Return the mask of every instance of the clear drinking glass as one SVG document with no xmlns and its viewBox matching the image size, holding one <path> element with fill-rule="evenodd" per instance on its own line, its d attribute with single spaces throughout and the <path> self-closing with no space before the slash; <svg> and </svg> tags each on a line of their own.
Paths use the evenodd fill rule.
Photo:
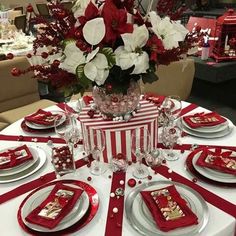
<svg viewBox="0 0 236 236">
<path fill-rule="evenodd" d="M 178 143 L 180 138 L 181 138 L 181 130 L 178 125 L 177 126 L 176 122 L 171 123 L 171 122 L 163 126 L 162 135 L 162 141 L 164 146 L 168 148 L 169 149 L 165 150 L 165 159 L 169 161 L 174 161 L 179 159 L 179 155 L 174 152 L 173 150 L 174 146 Z"/>
<path fill-rule="evenodd" d="M 171 95 L 166 97 L 162 105 L 163 111 L 164 109 L 165 114 L 169 119 L 169 121 L 173 121 L 179 118 L 182 108 L 181 98 L 177 95 Z"/>
<path fill-rule="evenodd" d="M 137 160 L 137 165 L 136 163 L 135 169 L 133 173 L 133 176 L 139 179 L 146 178 L 149 174 L 148 168 L 144 165 L 142 163 L 142 159 L 144 158 L 150 153 L 151 149 L 151 141 L 150 134 L 147 128 L 141 127 L 142 128 L 138 128 L 132 132 L 131 139 L 131 145 L 132 153 L 136 156 Z"/>
<path fill-rule="evenodd" d="M 54 167 L 56 174 L 57 177 L 67 174 L 71 173 L 75 173 L 74 151 L 74 149 L 73 151 L 74 145 L 72 141 L 73 127 L 73 123 L 71 117 L 65 112 L 58 112 L 54 122 L 54 125 L 55 131 L 57 135 L 65 140 L 66 144 L 58 146 L 52 148 L 52 163 Z"/>
<path fill-rule="evenodd" d="M 90 170 L 91 174 L 96 175 L 100 175 L 105 172 L 106 169 L 104 165 L 100 160 L 101 155 L 103 151 L 105 148 L 105 137 L 104 132 L 100 129 L 90 129 L 90 130 L 84 133 L 84 148 L 86 153 L 88 154 L 92 154 L 92 156 L 94 160 L 91 164 Z"/>
</svg>

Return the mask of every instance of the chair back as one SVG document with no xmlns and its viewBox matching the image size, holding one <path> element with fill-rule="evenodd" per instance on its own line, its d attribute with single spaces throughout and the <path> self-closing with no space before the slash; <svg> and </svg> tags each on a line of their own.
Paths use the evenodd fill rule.
<svg viewBox="0 0 236 236">
<path fill-rule="evenodd" d="M 27 20 L 26 19 L 26 15 L 22 15 L 20 16 L 15 17 L 14 22 L 14 24 L 18 30 L 22 30 L 24 33 L 26 29 Z"/>
<path fill-rule="evenodd" d="M 23 6 L 18 6 L 13 8 L 15 9 L 13 10 L 17 11 L 21 11 L 21 14 L 23 14 Z"/>
<path fill-rule="evenodd" d="M 39 13 L 39 15 L 43 16 L 44 17 L 50 17 L 49 9 L 47 5 L 48 4 L 42 3 L 37 3 L 36 6 Z"/>
<path fill-rule="evenodd" d="M 157 69 L 156 73 L 159 79 L 153 83 L 151 84 L 145 83 L 147 84 L 141 84 L 142 93 L 153 93 L 158 95 L 162 95 L 166 96 L 171 95 L 179 95 L 182 100 L 186 100 L 189 96 L 191 92 L 194 77 L 195 71 L 194 59 L 186 59 L 179 61 L 173 62 L 169 65 L 168 66 L 164 65 L 159 65 Z"/>
<path fill-rule="evenodd" d="M 19 77 L 12 76 L 11 71 L 14 67 L 18 68 L 23 70 L 29 67 L 30 65 L 26 57 L 16 57 L 11 60 L 6 60 L 0 61 L 0 84 L 3 86 L 0 86 L 0 112 L 1 112 L 23 106 L 39 100 L 40 99 L 38 91 L 38 83 L 35 78 L 31 78 L 33 74 L 31 73 L 27 73 Z"/>
</svg>

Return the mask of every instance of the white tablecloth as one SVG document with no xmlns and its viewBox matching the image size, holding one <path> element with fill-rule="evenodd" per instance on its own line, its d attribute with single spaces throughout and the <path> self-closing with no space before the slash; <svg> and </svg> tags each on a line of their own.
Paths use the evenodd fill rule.
<svg viewBox="0 0 236 236">
<path fill-rule="evenodd" d="M 102 176 L 92 176 L 92 181 L 88 182 L 87 177 L 91 175 L 87 166 L 77 169 L 78 179 L 87 182 L 92 185 L 98 192 L 100 200 L 100 207 L 94 219 L 87 225 L 79 231 L 72 235 L 100 236 L 104 235 L 106 223 L 109 200 L 110 189 L 112 180 L 107 177 L 111 174 L 111 170 L 107 170 Z M 210 204 L 207 203 L 210 213 L 209 222 L 203 232 L 198 235 L 205 236 L 233 236 L 234 234 L 236 221 L 235 218 Z M 20 204 L 28 194 L 27 193 L 0 205 L 0 215 L 1 235 L 9 235 L 14 236 L 27 235 L 19 226 L 16 215 Z M 47 154 L 48 161 L 45 166 L 36 173 L 27 178 L 13 183 L 5 184 L 0 184 L 0 195 L 24 183 L 37 178 L 40 176 L 53 170 L 52 166 L 50 163 L 50 148 L 47 144 L 38 142 L 36 143 L 32 142 L 30 145 L 35 146 L 39 146 L 43 148 Z M 222 138 L 214 139 L 204 139 L 187 136 L 182 139 L 182 143 L 213 145 L 227 145 L 231 146 L 235 145 L 236 135 L 236 129 L 234 126 L 232 133 Z M 236 188 L 230 188 L 218 187 L 199 181 L 198 184 L 210 191 L 236 205 Z M 185 151 L 178 161 L 168 163 L 168 165 L 178 173 L 187 178 L 192 179 L 192 176 L 189 175 L 184 168 L 184 162 L 189 152 Z M 1 132 L 2 134 L 13 135 L 26 135 L 20 128 L 21 119 Z M 122 232 L 122 236 L 134 236 L 139 235 L 130 225 L 124 213 Z M 0 141 L 0 149 L 16 145 L 19 145 L 19 141 Z M 127 171 L 126 180 L 132 177 L 132 166 L 130 166 Z M 165 178 L 158 175 L 154 175 L 152 180 L 160 180 Z M 126 186 L 126 195 L 132 190 L 127 184 Z M 199 112 L 205 110 L 200 107 L 191 112 Z M 58 110 L 60 109 L 56 106 L 50 108 L 50 110 Z M 188 105 L 184 101 L 183 106 Z M 40 137 L 44 135 L 36 135 Z"/>
</svg>

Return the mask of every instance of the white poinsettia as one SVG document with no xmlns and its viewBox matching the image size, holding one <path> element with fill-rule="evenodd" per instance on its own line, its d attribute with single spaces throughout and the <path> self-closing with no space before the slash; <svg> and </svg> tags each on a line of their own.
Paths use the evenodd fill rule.
<svg viewBox="0 0 236 236">
<path fill-rule="evenodd" d="M 132 33 L 126 33 L 121 35 L 122 39 L 124 43 L 124 47 L 126 51 L 133 52 L 138 49 L 141 48 L 146 45 L 147 42 L 149 37 L 149 33 L 148 30 L 145 25 L 140 26 L 134 25 L 134 29 Z"/>
<path fill-rule="evenodd" d="M 140 53 L 133 52 L 129 52 L 125 50 L 123 46 L 121 46 L 115 51 L 116 57 L 116 65 L 120 66 L 122 70 L 124 70 L 128 69 L 134 65 L 135 66 L 134 69 L 131 74 L 137 74 L 146 73 L 146 72 L 149 67 L 149 58 L 148 54 L 144 51 Z"/>
<path fill-rule="evenodd" d="M 96 82 L 97 86 L 98 84 L 99 86 L 104 84 L 109 74 L 108 63 L 107 59 L 105 55 L 101 53 L 97 53 L 93 60 L 92 60 L 85 65 L 84 69 L 84 73 L 86 77 L 92 81 Z"/>
<path fill-rule="evenodd" d="M 83 36 L 84 38 L 88 43 L 92 45 L 96 45 L 101 42 L 105 35 L 105 26 L 104 19 L 100 17 L 91 20 L 87 22 L 86 23 L 83 28 Z"/>
<path fill-rule="evenodd" d="M 76 70 L 77 66 L 86 62 L 86 58 L 83 51 L 82 51 L 76 46 L 75 42 L 71 42 L 66 45 L 64 52 L 65 58 L 63 62 L 62 61 L 59 67 L 71 73 L 76 74 Z"/>
<path fill-rule="evenodd" d="M 132 74 L 136 74 L 145 73 L 149 67 L 149 58 L 148 54 L 144 51 L 142 51 L 142 47 L 147 43 L 148 39 L 149 36 L 148 31 L 145 25 L 139 26 L 139 28 L 136 24 L 132 33 L 128 33 L 124 34 L 121 36 L 123 40 L 124 44 L 124 46 L 122 46 L 118 47 L 115 51 L 116 59 L 116 64 L 121 67 L 122 70 L 126 70 L 134 65 L 135 66 L 133 72 L 132 70 Z"/>
<path fill-rule="evenodd" d="M 176 21 L 171 21 L 169 17 L 161 18 L 158 16 L 156 12 L 153 11 L 149 13 L 149 17 L 152 27 L 151 26 L 152 31 L 156 34 L 158 38 L 162 40 L 164 48 L 168 50 L 179 47 L 179 42 L 184 40 L 186 35 L 188 31 L 185 27 L 178 22 Z"/>
</svg>

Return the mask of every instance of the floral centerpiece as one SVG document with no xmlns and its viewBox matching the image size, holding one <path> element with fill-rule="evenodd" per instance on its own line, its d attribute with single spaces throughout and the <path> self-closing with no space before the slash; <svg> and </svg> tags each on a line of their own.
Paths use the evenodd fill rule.
<svg viewBox="0 0 236 236">
<path fill-rule="evenodd" d="M 34 70 L 36 77 L 43 81 L 47 82 L 56 89 L 62 91 L 67 95 L 79 92 L 83 94 L 90 86 L 96 86 L 94 92 L 95 102 L 103 113 L 119 115 L 133 110 L 138 104 L 140 91 L 136 82 L 141 79 L 144 83 L 151 83 L 158 79 L 155 73 L 156 69 L 159 64 L 168 64 L 173 61 L 180 60 L 197 41 L 196 32 L 189 32 L 180 22 L 173 20 L 167 16 L 161 18 L 156 11 L 149 11 L 144 15 L 141 14 L 138 8 L 135 7 L 134 0 L 76 0 L 71 10 L 66 9 L 59 1 L 51 1 L 48 5 L 51 15 L 50 20 L 39 17 L 34 19 L 38 29 L 38 34 L 34 44 L 34 54 L 28 54 L 27 56 L 32 62 L 32 58 L 36 56 L 41 56 L 42 60 L 40 64 L 33 65 L 29 70 Z M 12 74 L 19 75 L 25 72 L 14 68 Z M 159 6 L 159 9 L 171 12 L 169 7 L 165 4 L 165 8 Z M 33 8 L 29 5 L 28 11 L 33 12 Z M 151 9 L 152 2 L 151 0 L 148 9 Z M 171 15 L 176 18 L 176 14 Z"/>
</svg>

